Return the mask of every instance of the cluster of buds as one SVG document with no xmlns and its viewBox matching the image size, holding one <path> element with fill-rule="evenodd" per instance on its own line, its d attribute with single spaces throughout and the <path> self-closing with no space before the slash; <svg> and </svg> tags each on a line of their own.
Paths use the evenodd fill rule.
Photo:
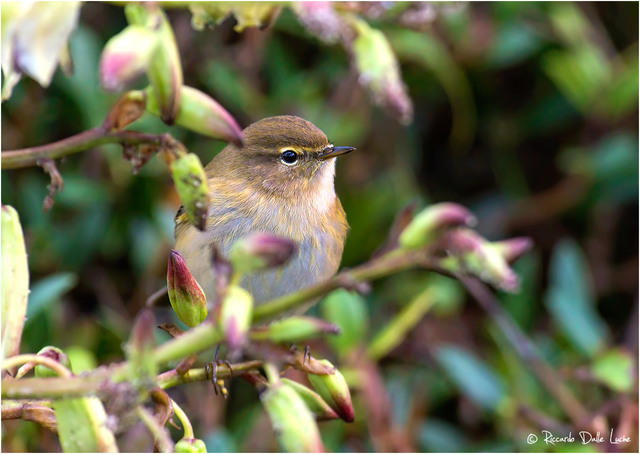
<svg viewBox="0 0 640 454">
<path fill-rule="evenodd" d="M 147 75 L 150 85 L 145 92 L 147 96 L 147 111 L 158 116 L 167 124 L 177 124 L 204 135 L 238 144 L 242 144 L 242 131 L 232 116 L 210 96 L 193 88 L 183 85 L 183 76 L 178 47 L 170 24 L 164 12 L 156 5 L 151 4 L 143 5 L 132 4 L 125 7 L 125 12 L 129 25 L 121 32 L 110 39 L 103 50 L 100 63 L 100 73 L 102 85 L 109 91 L 122 90 L 143 73 Z"/>
<path fill-rule="evenodd" d="M 531 247 L 531 241 L 527 238 L 516 238 L 495 243 L 491 243 L 475 232 L 466 227 L 475 225 L 476 221 L 472 214 L 465 208 L 453 203 L 440 203 L 428 207 L 418 214 L 401 233 L 399 237 L 399 246 L 404 249 L 413 249 L 432 247 L 442 250 L 448 255 L 439 262 L 441 268 L 452 273 L 469 273 L 505 291 L 516 291 L 519 285 L 518 278 L 508 263 L 514 261 Z"/>
</svg>

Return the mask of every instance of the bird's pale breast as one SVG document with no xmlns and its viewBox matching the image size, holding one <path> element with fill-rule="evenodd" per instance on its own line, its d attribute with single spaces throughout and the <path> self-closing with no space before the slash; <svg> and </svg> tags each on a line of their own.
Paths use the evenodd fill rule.
<svg viewBox="0 0 640 454">
<path fill-rule="evenodd" d="M 233 242 L 253 232 L 269 232 L 292 239 L 298 244 L 297 253 L 285 266 L 244 277 L 241 285 L 253 294 L 256 305 L 311 285 L 332 276 L 338 269 L 342 254 L 347 228 L 344 212 L 331 184 L 331 200 L 325 200 L 324 212 L 319 211 L 316 205 L 294 199 L 287 199 L 259 196 L 252 192 L 247 198 L 222 186 L 214 178 L 210 182 L 212 200 L 206 232 L 201 232 L 189 225 L 179 226 L 176 231 L 176 249 L 183 254 L 192 273 L 205 292 L 209 301 L 215 301 L 215 283 L 211 259 L 211 245 L 215 244 L 226 257 Z M 329 194 L 323 194 L 324 199 L 328 199 Z"/>
</svg>

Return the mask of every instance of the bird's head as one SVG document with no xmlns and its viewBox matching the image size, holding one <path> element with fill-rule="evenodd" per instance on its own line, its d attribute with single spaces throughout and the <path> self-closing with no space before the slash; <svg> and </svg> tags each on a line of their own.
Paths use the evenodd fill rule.
<svg viewBox="0 0 640 454">
<path fill-rule="evenodd" d="M 312 123 L 296 116 L 276 116 L 263 119 L 252 124 L 244 129 L 244 147 L 231 149 L 227 156 L 233 161 L 229 163 L 235 175 L 239 173 L 251 183 L 257 185 L 270 192 L 276 192 L 290 190 L 317 190 L 324 181 L 330 179 L 332 189 L 335 164 L 335 158 L 354 150 L 354 147 L 337 147 L 330 143 L 324 133 Z"/>
</svg>

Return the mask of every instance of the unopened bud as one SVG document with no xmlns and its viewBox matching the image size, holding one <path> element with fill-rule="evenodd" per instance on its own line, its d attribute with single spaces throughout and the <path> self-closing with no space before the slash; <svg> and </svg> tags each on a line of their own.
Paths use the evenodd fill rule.
<svg viewBox="0 0 640 454">
<path fill-rule="evenodd" d="M 201 162 L 197 155 L 190 153 L 182 153 L 170 163 L 170 170 L 175 184 L 176 190 L 182 202 L 189 221 L 200 230 L 205 230 L 209 203 L 209 192 L 207 178 Z"/>
<path fill-rule="evenodd" d="M 169 299 L 172 307 L 182 322 L 191 327 L 197 326 L 208 316 L 207 303 L 205 295 L 202 289 L 189 270 L 183 256 L 175 250 L 171 250 L 169 256 L 167 274 L 167 286 Z"/>
<path fill-rule="evenodd" d="M 251 338 L 255 340 L 267 340 L 277 343 L 293 343 L 320 336 L 324 334 L 338 334 L 340 330 L 337 326 L 324 320 L 306 316 L 294 316 L 273 322 L 263 329 L 252 332 Z"/>
<path fill-rule="evenodd" d="M 253 305 L 253 299 L 250 293 L 238 286 L 229 286 L 221 308 L 220 319 L 221 327 L 224 333 L 227 344 L 231 350 L 237 350 L 245 343 L 251 320 Z"/>
<path fill-rule="evenodd" d="M 410 223 L 401 234 L 399 238 L 399 243 L 402 248 L 411 249 L 423 247 L 432 243 L 445 229 L 457 226 L 466 225 L 472 225 L 476 222 L 474 216 L 464 207 L 460 205 L 452 203 L 439 203 L 428 207 L 421 211 Z"/>
<path fill-rule="evenodd" d="M 332 373 L 319 375 L 313 374 L 308 374 L 309 379 L 314 388 L 318 393 L 336 412 L 342 419 L 348 422 L 352 422 L 355 417 L 354 410 L 349 389 L 345 379 L 338 369 L 333 366 L 328 360 L 325 359 L 318 362 L 334 368 Z"/>
<path fill-rule="evenodd" d="M 258 232 L 236 241 L 232 246 L 229 254 L 229 258 L 233 265 L 235 270 L 242 273 L 249 273 L 258 270 L 282 265 L 288 261 L 296 251 L 296 244 L 291 240 L 268 233 Z"/>
<path fill-rule="evenodd" d="M 207 448 L 203 440 L 195 438 L 183 438 L 176 443 L 174 448 L 176 453 L 207 453 Z"/>
<path fill-rule="evenodd" d="M 300 395 L 290 386 L 280 383 L 271 386 L 261 394 L 260 398 L 268 414 L 282 450 L 289 452 L 323 452 L 324 448 L 316 422 L 311 412 Z"/>
<path fill-rule="evenodd" d="M 39 351 L 36 355 L 47 357 L 53 359 L 67 368 L 70 369 L 70 362 L 68 357 L 62 350 L 57 347 L 53 346 L 46 346 Z M 55 371 L 41 364 L 36 364 L 34 372 L 36 377 L 42 378 L 53 377 L 57 377 L 58 375 Z"/>
<path fill-rule="evenodd" d="M 203 135 L 230 142 L 240 146 L 243 142 L 242 130 L 230 113 L 211 97 L 205 93 L 192 87 L 181 86 L 181 103 L 175 119 L 175 124 L 179 125 Z M 154 88 L 150 87 L 146 89 L 149 99 L 147 109 L 151 114 L 160 116 L 162 112 L 158 104 Z"/>
<path fill-rule="evenodd" d="M 157 34 L 153 31 L 141 25 L 130 25 L 109 40 L 105 46 L 100 60 L 100 76 L 102 85 L 106 90 L 113 91 L 121 90 L 147 70 L 158 43 Z"/>
<path fill-rule="evenodd" d="M 284 385 L 290 386 L 298 393 L 314 416 L 316 420 L 320 421 L 338 419 L 339 417 L 336 413 L 323 399 L 320 395 L 309 388 L 295 381 L 285 378 L 280 379 Z"/>
<path fill-rule="evenodd" d="M 529 251 L 533 244 L 531 238 L 525 237 L 517 237 L 501 241 L 492 243 L 493 246 L 507 262 L 511 263 L 519 258 L 528 251 Z"/>
<path fill-rule="evenodd" d="M 368 88 L 373 98 L 374 102 L 388 109 L 403 124 L 408 124 L 413 116 L 413 106 L 401 77 L 398 62 L 389 42 L 383 32 L 373 28 L 364 20 L 354 16 L 349 18 L 356 36 L 352 45 L 355 65 L 360 75 L 359 82 Z"/>
<path fill-rule="evenodd" d="M 154 90 L 154 97 L 159 110 L 161 119 L 167 124 L 173 124 L 178 114 L 181 101 L 181 88 L 183 84 L 183 76 L 178 48 L 172 28 L 165 14 L 157 5 L 145 6 L 134 4 L 128 4 L 125 9 L 125 13 L 129 22 L 133 25 L 139 25 L 147 28 L 156 35 L 157 44 L 150 60 L 147 71 L 148 78 Z"/>
<path fill-rule="evenodd" d="M 443 268 L 456 272 L 466 272 L 476 276 L 484 281 L 494 285 L 505 291 L 515 291 L 520 284 L 517 276 L 498 249 L 472 230 L 460 228 L 450 231 L 443 240 L 443 245 L 450 255 L 442 261 Z"/>
</svg>

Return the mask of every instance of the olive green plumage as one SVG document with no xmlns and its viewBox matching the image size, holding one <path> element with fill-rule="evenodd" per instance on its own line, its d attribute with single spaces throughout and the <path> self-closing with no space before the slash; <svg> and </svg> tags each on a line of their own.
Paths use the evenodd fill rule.
<svg viewBox="0 0 640 454">
<path fill-rule="evenodd" d="M 310 122 L 294 116 L 278 116 L 260 120 L 244 129 L 244 146 L 227 145 L 206 167 L 211 200 L 205 232 L 201 232 L 189 224 L 183 214 L 176 217 L 176 249 L 182 253 L 192 273 L 212 302 L 215 297 L 215 284 L 211 258 L 211 245 L 215 244 L 226 256 L 233 241 L 254 232 L 269 232 L 294 240 L 298 245 L 297 254 L 283 267 L 246 276 L 240 284 L 252 293 L 257 304 L 313 284 L 332 276 L 339 267 L 348 226 L 343 208 L 334 190 L 335 157 L 351 151 L 352 147 L 334 147 L 322 131 Z"/>
</svg>

